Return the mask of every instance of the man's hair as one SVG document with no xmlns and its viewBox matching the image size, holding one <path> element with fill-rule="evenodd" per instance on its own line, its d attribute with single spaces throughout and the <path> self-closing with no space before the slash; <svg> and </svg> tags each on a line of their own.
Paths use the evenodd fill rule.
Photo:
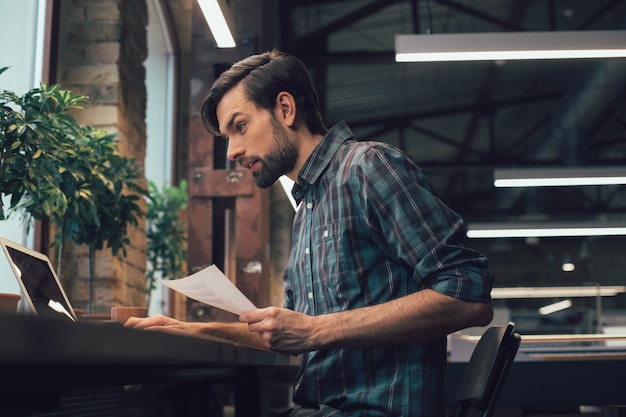
<svg viewBox="0 0 626 417">
<path fill-rule="evenodd" d="M 209 93 L 202 104 L 201 113 L 204 126 L 211 134 L 220 135 L 216 111 L 219 103 L 225 94 L 240 83 L 244 88 L 246 96 L 259 108 L 268 110 L 272 115 L 276 104 L 276 97 L 282 90 L 290 93 L 296 101 L 297 110 L 303 117 L 307 126 L 311 133 L 324 135 L 328 131 L 322 120 L 319 104 L 319 99 L 310 75 L 305 65 L 295 56 L 277 50 L 273 50 L 246 58 L 234 64 L 227 70 L 223 72 L 213 84 Z"/>
</svg>

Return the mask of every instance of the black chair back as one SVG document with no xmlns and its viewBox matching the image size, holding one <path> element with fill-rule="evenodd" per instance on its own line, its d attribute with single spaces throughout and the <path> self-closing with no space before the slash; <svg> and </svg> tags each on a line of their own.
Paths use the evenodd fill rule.
<svg viewBox="0 0 626 417">
<path fill-rule="evenodd" d="M 455 396 L 455 403 L 458 411 L 454 416 L 459 417 L 467 416 L 472 407 L 482 411 L 482 417 L 491 417 L 512 363 L 516 355 L 521 342 L 521 336 L 514 332 L 515 323 L 510 322 L 506 325 L 487 329 L 480 339 L 474 350 L 457 388 Z"/>
</svg>

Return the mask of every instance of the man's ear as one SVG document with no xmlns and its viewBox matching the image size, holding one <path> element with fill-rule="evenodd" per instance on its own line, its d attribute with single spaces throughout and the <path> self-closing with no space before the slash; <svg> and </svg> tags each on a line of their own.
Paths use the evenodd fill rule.
<svg viewBox="0 0 626 417">
<path fill-rule="evenodd" d="M 293 127 L 295 123 L 296 119 L 296 115 L 297 109 L 295 100 L 293 96 L 289 93 L 285 91 L 278 92 L 276 99 L 276 107 L 277 117 L 281 118 L 289 127 Z"/>
</svg>

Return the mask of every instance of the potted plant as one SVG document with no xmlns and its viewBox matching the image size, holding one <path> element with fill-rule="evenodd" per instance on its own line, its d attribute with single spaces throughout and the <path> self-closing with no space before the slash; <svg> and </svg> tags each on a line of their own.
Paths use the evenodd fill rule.
<svg viewBox="0 0 626 417">
<path fill-rule="evenodd" d="M 150 307 L 150 294 L 156 287 L 156 279 L 174 279 L 183 277 L 185 273 L 187 235 L 186 230 L 186 224 L 181 212 L 186 209 L 188 204 L 187 181 L 182 179 L 178 187 L 164 184 L 160 190 L 154 182 L 149 181 L 148 206 L 146 224 L 146 230 L 148 247 L 147 252 L 147 300 L 146 305 Z"/>
<path fill-rule="evenodd" d="M 142 180 L 141 171 L 132 159 L 125 158 L 117 154 L 117 135 L 89 126 L 83 126 L 80 135 L 76 140 L 73 154 L 66 154 L 60 170 L 61 188 L 66 197 L 67 208 L 62 216 L 53 216 L 51 220 L 59 226 L 55 241 L 59 246 L 59 258 L 62 254 L 62 242 L 68 238 L 78 244 L 83 244 L 89 246 L 89 311 L 93 313 L 95 266 L 95 251 L 108 247 L 115 256 L 121 251 L 126 256 L 125 246 L 130 243 L 127 234 L 129 225 L 137 225 L 142 212 L 139 201 L 146 192 L 144 188 L 139 185 Z"/>
<path fill-rule="evenodd" d="M 57 267 L 60 276 L 63 242 L 67 237 L 76 243 L 89 245 L 90 283 L 89 311 L 93 312 L 93 286 L 95 262 L 95 251 L 106 246 L 116 255 L 129 242 L 126 236 L 128 224 L 136 224 L 142 213 L 138 201 L 147 191 L 139 185 L 142 178 L 133 160 L 117 155 L 116 135 L 94 127 L 81 125 L 67 112 L 88 103 L 87 98 L 62 89 L 57 85 L 41 83 L 40 87 L 32 89 L 21 96 L 9 91 L 0 92 L 0 196 L 10 196 L 9 211 L 5 211 L 0 200 L 0 220 L 6 218 L 8 212 L 18 211 L 32 219 L 48 219 L 58 227 L 53 243 L 59 245 L 59 263 Z M 0 69 L 0 74 L 5 71 L 6 67 Z"/>
</svg>

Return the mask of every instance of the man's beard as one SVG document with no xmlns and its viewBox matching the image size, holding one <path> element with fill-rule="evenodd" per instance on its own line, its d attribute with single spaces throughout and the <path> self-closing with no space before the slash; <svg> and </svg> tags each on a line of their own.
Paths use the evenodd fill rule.
<svg viewBox="0 0 626 417">
<path fill-rule="evenodd" d="M 258 159 L 261 163 L 261 168 L 253 172 L 254 181 L 259 188 L 267 188 L 273 185 L 277 181 L 279 177 L 293 170 L 298 157 L 298 153 L 296 148 L 290 141 L 282 126 L 272 116 L 272 125 L 273 143 L 271 149 L 265 157 Z"/>
</svg>

